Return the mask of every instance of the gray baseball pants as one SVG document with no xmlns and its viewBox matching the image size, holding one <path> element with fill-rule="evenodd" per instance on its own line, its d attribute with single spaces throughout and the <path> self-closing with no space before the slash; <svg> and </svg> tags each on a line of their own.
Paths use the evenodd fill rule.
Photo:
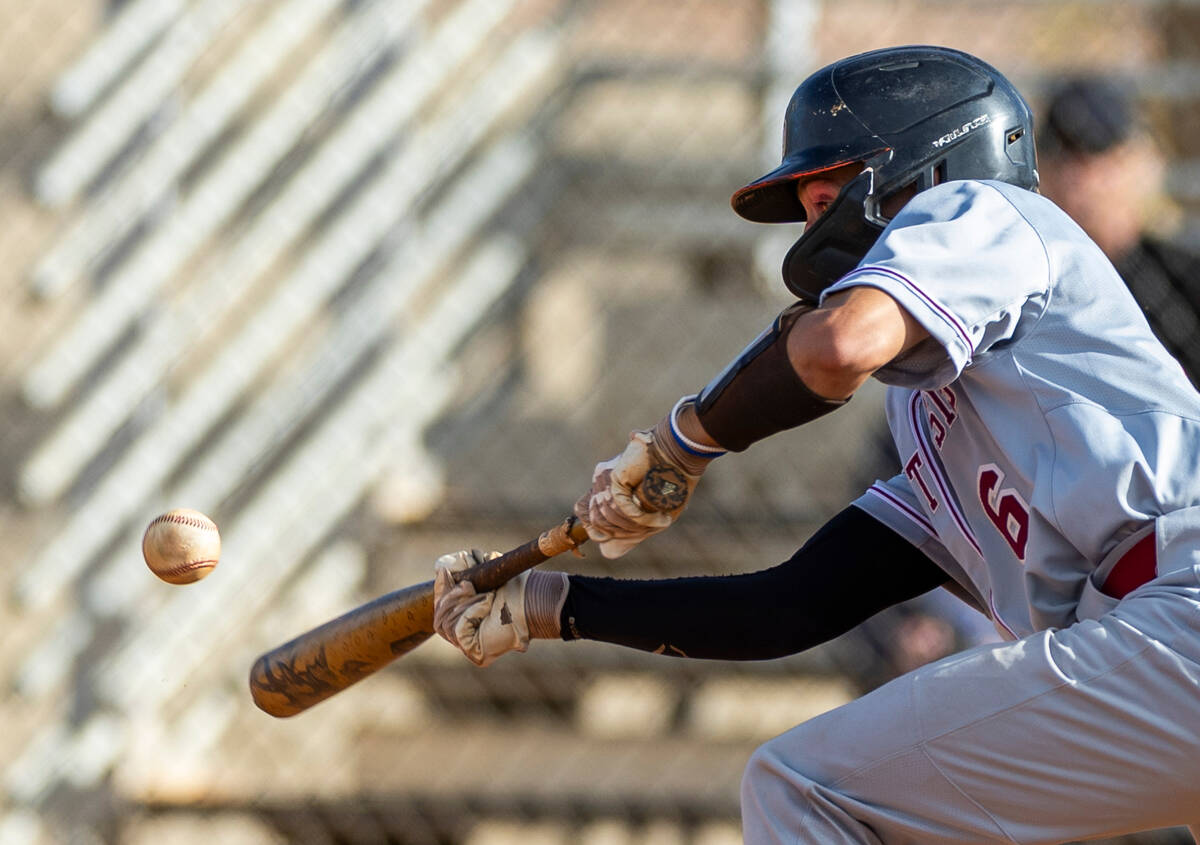
<svg viewBox="0 0 1200 845">
<path fill-rule="evenodd" d="M 1200 837 L 1200 565 L 1156 577 L 1095 618 L 1007 643 L 981 646 L 918 669 L 842 707 L 811 720 L 766 743 L 753 754 L 742 782 L 743 836 L 748 845 L 871 843 L 927 845 L 997 842 L 1058 843 L 1186 824 Z"/>
</svg>

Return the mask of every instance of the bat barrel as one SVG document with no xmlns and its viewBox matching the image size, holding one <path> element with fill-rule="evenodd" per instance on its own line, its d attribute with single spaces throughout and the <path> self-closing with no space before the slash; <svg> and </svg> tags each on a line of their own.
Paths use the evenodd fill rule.
<svg viewBox="0 0 1200 845">
<path fill-rule="evenodd" d="M 433 634 L 433 581 L 427 581 L 380 597 L 297 637 L 260 656 L 250 670 L 250 688 L 253 699 L 259 708 L 272 716 L 285 717 L 299 713 L 366 677 L 422 643 Z"/>
</svg>

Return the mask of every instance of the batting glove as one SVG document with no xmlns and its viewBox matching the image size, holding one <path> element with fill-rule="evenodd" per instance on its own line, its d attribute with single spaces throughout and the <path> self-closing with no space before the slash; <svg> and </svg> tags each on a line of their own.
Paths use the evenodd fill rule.
<svg viewBox="0 0 1200 845">
<path fill-rule="evenodd" d="M 499 552 L 480 553 L 477 549 L 440 556 L 435 563 L 434 596 L 434 630 L 478 666 L 486 666 L 509 651 L 526 652 L 531 638 L 557 638 L 560 634 L 559 616 L 567 595 L 568 579 L 563 572 L 523 572 L 495 591 L 478 594 L 470 581 L 454 582 L 453 573 L 497 557 Z"/>
<path fill-rule="evenodd" d="M 619 456 L 595 465 L 591 489 L 575 503 L 574 512 L 604 556 L 610 559 L 621 557 L 645 539 L 668 528 L 683 510 L 701 475 L 713 459 L 725 452 L 698 444 L 683 436 L 675 422 L 679 409 L 695 397 L 683 397 L 671 412 L 652 429 L 634 431 L 626 448 Z M 665 509 L 652 509 L 637 491 L 652 469 L 661 474 L 664 470 L 684 485 L 676 497 L 678 505 Z"/>
</svg>

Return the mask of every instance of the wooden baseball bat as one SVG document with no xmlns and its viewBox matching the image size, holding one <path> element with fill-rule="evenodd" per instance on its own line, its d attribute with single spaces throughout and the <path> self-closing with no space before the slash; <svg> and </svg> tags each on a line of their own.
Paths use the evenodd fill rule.
<svg viewBox="0 0 1200 845">
<path fill-rule="evenodd" d="M 300 713 L 370 675 L 420 645 L 433 634 L 433 581 L 430 580 L 374 599 L 261 655 L 251 667 L 249 682 L 253 699 L 259 708 L 272 716 L 285 717 Z M 530 541 L 494 559 L 453 574 L 457 581 L 470 580 L 479 593 L 495 590 L 520 573 L 552 557 L 576 548 L 587 540 L 586 530 L 572 516 Z M 647 510 L 667 512 L 681 510 L 688 496 L 687 480 L 668 466 L 652 466 L 635 493 Z"/>
<path fill-rule="evenodd" d="M 420 645 L 433 634 L 433 581 L 430 580 L 374 599 L 259 656 L 250 670 L 250 690 L 257 707 L 275 717 L 286 717 L 300 713 L 371 674 Z M 457 581 L 470 580 L 479 593 L 494 590 L 522 572 L 558 554 L 576 548 L 588 539 L 584 527 L 571 517 L 528 542 L 494 559 L 454 574 Z"/>
</svg>

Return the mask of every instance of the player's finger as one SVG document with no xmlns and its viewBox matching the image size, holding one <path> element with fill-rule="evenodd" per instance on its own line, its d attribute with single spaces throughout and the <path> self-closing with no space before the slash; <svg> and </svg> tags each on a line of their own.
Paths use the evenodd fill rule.
<svg viewBox="0 0 1200 845">
<path fill-rule="evenodd" d="M 459 619 L 468 608 L 483 601 L 487 595 L 477 595 L 473 585 L 467 580 L 447 588 L 435 599 L 433 624 L 436 631 L 454 645 L 458 645 L 455 629 Z M 442 571 L 436 577 L 448 579 L 452 578 L 448 572 Z"/>
</svg>

